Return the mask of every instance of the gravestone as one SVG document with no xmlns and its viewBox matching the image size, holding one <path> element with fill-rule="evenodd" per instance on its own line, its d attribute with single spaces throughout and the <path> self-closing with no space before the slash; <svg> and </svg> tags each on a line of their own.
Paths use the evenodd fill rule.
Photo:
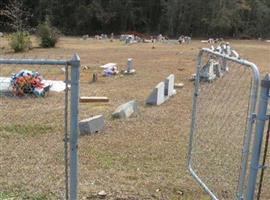
<svg viewBox="0 0 270 200">
<path fill-rule="evenodd" d="M 219 63 L 217 62 L 215 62 L 214 65 L 214 72 L 218 78 L 222 77 L 224 72 L 221 67 Z"/>
<path fill-rule="evenodd" d="M 89 38 L 89 35 L 84 35 L 82 36 L 83 40 L 85 40 Z"/>
<path fill-rule="evenodd" d="M 112 114 L 112 117 L 115 118 L 127 118 L 131 116 L 134 112 L 138 112 L 138 103 L 134 100 L 128 102 L 124 104 L 123 104 L 118 107 L 117 108 Z"/>
<path fill-rule="evenodd" d="M 164 83 L 165 83 L 164 94 L 164 95 L 169 97 L 175 94 L 176 91 L 174 89 L 174 82 L 175 78 L 174 74 L 169 75 L 165 80 Z"/>
<path fill-rule="evenodd" d="M 200 79 L 207 81 L 211 81 L 215 79 L 216 77 L 215 71 L 214 70 L 215 60 L 211 59 L 210 59 L 206 65 L 204 65 L 200 71 Z"/>
<path fill-rule="evenodd" d="M 127 70 L 125 70 L 124 74 L 134 74 L 135 73 L 135 69 L 133 67 L 133 59 L 132 58 L 128 58 L 127 66 Z"/>
<path fill-rule="evenodd" d="M 81 135 L 92 134 L 98 132 L 102 130 L 104 126 L 104 119 L 103 115 L 98 115 L 87 119 L 81 120 L 79 123 L 79 127 L 80 133 Z"/>
<path fill-rule="evenodd" d="M 97 73 L 93 73 L 92 78 L 92 82 L 94 82 L 92 83 L 97 82 L 98 78 L 98 77 Z"/>
<path fill-rule="evenodd" d="M 164 90 L 165 86 L 164 82 L 160 82 L 153 90 L 150 95 L 146 101 L 146 104 L 153 105 L 158 105 L 162 104 L 165 100 L 164 95 Z"/>
</svg>

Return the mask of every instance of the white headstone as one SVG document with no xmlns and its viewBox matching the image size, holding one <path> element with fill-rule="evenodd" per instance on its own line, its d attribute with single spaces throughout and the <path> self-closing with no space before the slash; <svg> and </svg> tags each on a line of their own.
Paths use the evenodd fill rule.
<svg viewBox="0 0 270 200">
<path fill-rule="evenodd" d="M 150 95 L 146 101 L 146 104 L 154 105 L 158 105 L 162 104 L 165 100 L 164 95 L 164 89 L 165 87 L 164 82 L 160 82 L 153 90 Z"/>
<path fill-rule="evenodd" d="M 174 74 L 169 75 L 165 80 L 165 84 L 164 93 L 165 96 L 171 96 L 175 94 L 174 86 L 174 82 L 175 78 Z"/>
<path fill-rule="evenodd" d="M 208 81 L 214 80 L 216 77 L 216 75 L 214 71 L 214 62 L 216 62 L 212 59 L 210 59 L 206 65 L 204 65 L 200 71 L 200 78 L 201 78 Z"/>
<path fill-rule="evenodd" d="M 133 59 L 132 58 L 128 58 L 127 67 L 127 68 L 124 73 L 125 74 L 131 74 L 135 73 L 135 69 L 133 67 Z"/>
<path fill-rule="evenodd" d="M 127 71 L 128 73 L 132 71 L 131 70 L 133 69 L 133 59 L 132 58 L 128 58 L 127 67 Z"/>
</svg>

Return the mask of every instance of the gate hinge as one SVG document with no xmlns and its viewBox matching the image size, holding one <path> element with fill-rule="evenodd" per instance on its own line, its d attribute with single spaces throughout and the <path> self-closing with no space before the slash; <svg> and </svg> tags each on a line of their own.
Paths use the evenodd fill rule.
<svg viewBox="0 0 270 200">
<path fill-rule="evenodd" d="M 252 113 L 251 116 L 251 122 L 254 123 L 257 117 L 257 114 L 256 113 Z"/>
</svg>

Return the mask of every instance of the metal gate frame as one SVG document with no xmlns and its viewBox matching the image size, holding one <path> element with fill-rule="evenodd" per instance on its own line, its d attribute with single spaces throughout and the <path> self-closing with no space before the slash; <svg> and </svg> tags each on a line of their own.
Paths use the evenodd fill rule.
<svg viewBox="0 0 270 200">
<path fill-rule="evenodd" d="M 192 162 L 193 143 L 195 135 L 196 110 L 197 106 L 197 99 L 199 95 L 200 78 L 199 74 L 202 63 L 202 56 L 205 54 L 210 54 L 222 59 L 226 62 L 226 60 L 232 61 L 239 64 L 246 66 L 252 70 L 253 82 L 250 92 L 250 97 L 249 108 L 248 112 L 247 117 L 246 131 L 245 131 L 242 155 L 241 172 L 239 178 L 237 190 L 236 194 L 237 200 L 240 200 L 244 198 L 244 187 L 248 166 L 248 160 L 250 149 L 250 145 L 252 137 L 252 131 L 255 120 L 254 119 L 254 114 L 256 110 L 256 104 L 260 78 L 259 70 L 255 64 L 245 60 L 227 56 L 206 48 L 203 48 L 199 53 L 197 61 L 195 83 L 195 89 L 193 97 L 192 106 L 192 116 L 190 133 L 188 151 L 188 169 L 192 176 L 199 185 L 210 195 L 212 199 L 217 200 L 219 199 L 216 196 L 211 190 L 204 182 L 196 173 L 193 169 Z"/>
<path fill-rule="evenodd" d="M 15 64 L 20 65 L 60 65 L 65 67 L 65 82 L 66 86 L 65 99 L 65 140 L 64 138 L 65 144 L 65 177 L 66 181 L 65 186 L 65 193 L 66 199 L 70 199 L 75 200 L 77 199 L 77 189 L 78 177 L 77 173 L 78 169 L 77 153 L 78 147 L 78 126 L 79 104 L 79 88 L 80 66 L 80 57 L 76 53 L 71 60 L 57 60 L 35 59 L 0 59 L 0 68 L 2 64 L 11 65 Z M 70 114 L 70 138 L 68 138 L 68 89 L 67 91 L 68 85 L 68 66 L 71 66 L 71 91 Z M 69 179 L 68 183 L 68 158 L 67 147 L 69 141 L 70 148 Z"/>
</svg>

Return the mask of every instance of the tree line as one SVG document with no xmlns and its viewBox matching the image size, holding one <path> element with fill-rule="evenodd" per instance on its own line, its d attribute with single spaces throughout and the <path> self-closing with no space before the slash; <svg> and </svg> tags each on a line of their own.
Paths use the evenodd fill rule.
<svg viewBox="0 0 270 200">
<path fill-rule="evenodd" d="M 0 3 L 0 31 L 13 31 L 18 27 L 31 30 L 46 20 L 49 20 L 51 24 L 60 30 L 63 34 L 70 35 L 96 34 L 107 33 L 121 34 L 127 32 L 137 32 L 154 35 L 161 34 L 171 37 L 176 37 L 180 35 L 188 35 L 194 37 L 224 37 L 245 38 L 270 37 L 270 0 L 75 0 L 2 0 Z M 10 16 L 8 12 L 14 12 Z M 7 12 L 8 8 L 12 11 Z"/>
</svg>

